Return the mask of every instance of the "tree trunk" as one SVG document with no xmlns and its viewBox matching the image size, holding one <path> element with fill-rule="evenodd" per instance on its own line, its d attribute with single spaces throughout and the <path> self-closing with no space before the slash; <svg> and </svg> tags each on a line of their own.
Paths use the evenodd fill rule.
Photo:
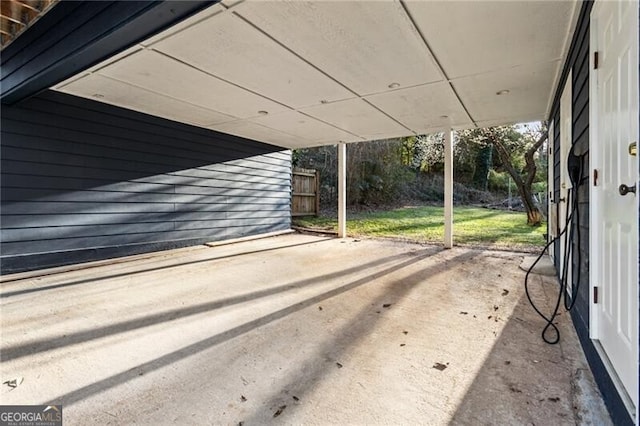
<svg viewBox="0 0 640 426">
<path fill-rule="evenodd" d="M 541 225 L 543 218 L 542 214 L 536 204 L 531 190 L 531 186 L 525 185 L 522 179 L 516 179 L 514 178 L 519 194 L 522 200 L 526 210 L 527 214 L 527 224 L 531 226 L 537 226 Z"/>
<path fill-rule="evenodd" d="M 543 216 L 534 200 L 532 190 L 532 185 L 535 178 L 536 170 L 534 155 L 547 138 L 547 134 L 545 132 L 525 154 L 525 159 L 526 163 L 525 170 L 526 174 L 525 178 L 513 167 L 510 154 L 503 142 L 493 135 L 491 139 L 504 166 L 507 171 L 513 179 L 515 183 L 527 213 L 527 224 L 531 226 L 538 226 L 542 224 Z"/>
</svg>

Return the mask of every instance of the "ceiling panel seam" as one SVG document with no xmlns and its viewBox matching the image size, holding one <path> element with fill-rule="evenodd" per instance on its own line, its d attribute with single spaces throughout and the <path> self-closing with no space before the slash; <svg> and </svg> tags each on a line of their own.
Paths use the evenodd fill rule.
<svg viewBox="0 0 640 426">
<path fill-rule="evenodd" d="M 145 45 L 146 41 L 141 42 L 140 45 L 144 47 L 150 47 L 163 41 L 170 37 L 177 35 L 188 29 L 193 27 L 205 21 L 213 18 L 223 13 L 227 13 L 233 8 L 244 2 L 242 0 L 230 5 L 226 5 L 221 1 L 217 3 L 213 3 L 211 7 L 219 7 L 223 10 L 219 10 L 209 15 L 207 15 L 199 19 L 195 20 L 182 28 L 179 29 L 174 32 L 170 32 L 161 38 L 155 39 L 152 36 L 153 41 Z"/>
<path fill-rule="evenodd" d="M 313 143 L 313 141 L 297 135 L 292 134 L 282 130 L 273 128 L 266 125 L 249 121 L 251 123 L 254 125 L 266 128 L 275 132 L 283 134 L 308 143 Z M 223 133 L 225 132 L 222 130 L 218 130 L 217 127 L 240 122 L 246 123 L 248 119 L 241 119 L 237 120 L 228 122 L 216 124 L 212 125 L 206 127 Z"/>
<path fill-rule="evenodd" d="M 174 32 L 171 32 L 161 37 L 162 38 L 155 39 L 151 42 L 147 43 L 146 39 L 139 44 L 144 47 L 149 47 L 161 42 L 166 39 L 173 36 L 177 35 L 202 22 L 210 19 L 220 14 L 224 13 L 229 9 L 224 9 L 216 12 L 210 15 L 203 17 L 200 19 L 195 21 L 184 27 L 179 29 Z M 213 7 L 217 5 L 221 5 L 221 3 L 216 3 Z"/>
<path fill-rule="evenodd" d="M 553 58 L 553 59 L 541 61 L 530 62 L 519 64 L 511 65 L 504 67 L 496 68 L 491 70 L 468 74 L 461 75 L 453 78 L 449 81 L 453 83 L 471 78 L 477 77 L 488 76 L 505 71 L 516 70 L 520 68 L 529 69 L 533 67 L 538 66 L 549 64 L 554 64 L 563 58 Z"/>
<path fill-rule="evenodd" d="M 423 33 L 420 29 L 411 13 L 408 9 L 406 4 L 404 0 L 400 0 L 400 3 L 403 9 L 409 20 L 419 35 L 426 48 L 432 59 L 436 65 L 442 76 L 448 83 L 450 88 L 471 122 L 476 126 L 476 121 L 472 116 L 453 85 L 443 67 L 431 48 Z"/>
<path fill-rule="evenodd" d="M 233 15 L 237 17 L 250 26 L 293 55 L 298 59 L 302 61 L 320 73 L 345 89 L 354 95 L 354 98 L 362 98 L 359 94 L 342 83 L 295 52 L 259 27 L 236 11 L 232 11 Z M 310 119 L 315 120 L 364 140 L 362 136 L 341 128 L 337 126 L 309 115 L 296 108 L 293 108 L 279 102 L 278 103 L 294 110 L 310 118 Z M 259 95 L 265 98 L 270 99 L 263 95 Z M 353 99 L 351 98 L 347 98 L 342 100 Z M 243 88 L 243 89 L 247 90 L 249 89 Z M 227 81 L 222 79 L 220 80 Z"/>
<path fill-rule="evenodd" d="M 297 110 L 297 112 L 311 119 L 318 121 L 335 128 L 342 131 L 346 133 L 348 133 L 363 140 L 364 142 L 365 138 L 362 136 L 354 133 L 350 131 L 337 126 L 318 118 L 310 115 L 300 110 Z"/>
<path fill-rule="evenodd" d="M 223 82 L 255 95 L 263 98 L 280 105 L 291 110 L 295 110 L 297 109 L 282 102 L 250 89 L 218 76 L 212 73 L 198 67 L 194 65 L 179 59 L 173 56 L 162 51 L 150 48 L 152 51 L 193 69 L 203 73 L 209 76 L 217 79 Z"/>
<path fill-rule="evenodd" d="M 137 44 L 118 54 L 113 56 L 89 69 L 86 70 L 86 76 L 97 72 L 107 67 L 123 60 L 140 51 L 144 47 L 138 44 Z M 66 86 L 74 77 L 64 82 Z M 64 86 L 57 86 L 60 87 L 64 87 Z"/>
<path fill-rule="evenodd" d="M 369 105 L 383 114 L 404 128 L 411 132 L 415 134 L 417 134 L 414 130 L 408 127 L 398 120 L 375 105 L 370 102 L 366 99 L 364 98 L 360 98 Z"/>
<path fill-rule="evenodd" d="M 166 98 L 171 99 L 180 103 L 186 104 L 194 107 L 202 109 L 233 118 L 234 120 L 225 121 L 221 123 L 204 124 L 204 127 L 215 126 L 216 124 L 220 124 L 238 121 L 243 120 L 243 118 L 207 107 L 200 105 L 181 99 L 176 98 L 165 93 L 161 93 L 144 87 L 142 87 L 130 82 L 121 80 L 113 77 L 98 73 L 97 73 L 100 77 L 124 84 L 128 86 L 134 87 L 140 90 L 160 96 Z"/>
<path fill-rule="evenodd" d="M 356 97 L 361 97 L 361 95 L 338 80 L 326 72 L 294 51 L 283 43 L 278 40 L 258 26 L 242 15 L 236 11 L 231 12 L 240 19 L 265 36 L 287 51 L 292 54 L 297 58 L 313 68 L 334 82 L 353 94 L 355 98 Z"/>
<path fill-rule="evenodd" d="M 436 85 L 444 81 L 433 81 L 431 82 L 424 82 L 416 84 L 404 86 L 401 86 L 397 88 L 385 90 L 369 93 L 365 95 L 359 96 L 359 98 L 365 100 L 368 98 L 373 97 L 377 95 L 393 93 L 394 92 L 423 87 L 424 86 Z M 340 100 L 332 102 L 338 102 L 342 100 Z"/>
<path fill-rule="evenodd" d="M 268 38 L 292 54 L 297 58 L 312 67 L 319 72 L 353 94 L 355 98 L 358 98 L 363 100 L 404 128 L 415 134 L 415 132 L 384 111 L 368 102 L 364 97 L 372 94 L 362 95 L 353 90 L 329 74 L 325 71 L 303 57 L 275 38 L 258 26 L 242 15 L 237 11 L 231 12 L 236 16 Z M 365 140 L 363 136 L 351 132 L 307 114 L 298 109 L 295 110 L 313 119 L 321 122 Z M 348 99 L 343 99 L 335 101 L 336 102 L 342 101 Z M 421 86 L 421 84 L 416 86 Z"/>
</svg>

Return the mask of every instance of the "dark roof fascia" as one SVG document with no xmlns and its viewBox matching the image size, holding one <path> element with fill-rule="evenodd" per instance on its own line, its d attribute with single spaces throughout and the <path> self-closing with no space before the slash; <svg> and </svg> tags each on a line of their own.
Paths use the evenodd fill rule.
<svg viewBox="0 0 640 426">
<path fill-rule="evenodd" d="M 570 69 L 572 68 L 575 61 L 576 50 L 579 41 L 578 36 L 582 25 L 590 23 L 590 15 L 594 1 L 592 0 L 583 0 L 579 15 L 572 37 L 571 45 L 566 58 L 564 58 L 564 63 L 560 78 L 555 89 L 554 101 L 549 112 L 550 116 L 546 118 L 550 121 L 553 119 L 554 112 L 558 107 L 562 90 L 564 88 Z"/>
</svg>

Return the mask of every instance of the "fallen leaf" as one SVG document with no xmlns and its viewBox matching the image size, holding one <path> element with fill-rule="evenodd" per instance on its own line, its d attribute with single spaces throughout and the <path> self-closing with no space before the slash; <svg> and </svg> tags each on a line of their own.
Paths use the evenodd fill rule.
<svg viewBox="0 0 640 426">
<path fill-rule="evenodd" d="M 447 368 L 447 365 L 437 362 L 431 367 L 440 371 L 442 371 Z"/>
<path fill-rule="evenodd" d="M 23 383 L 24 379 L 23 377 L 20 377 L 13 379 L 3 382 L 3 384 L 5 384 L 11 388 L 14 389 L 18 387 L 19 385 Z"/>
<path fill-rule="evenodd" d="M 283 405 L 278 408 L 278 410 L 274 413 L 273 417 L 275 418 L 281 415 L 284 410 L 285 410 L 287 406 L 285 405 Z"/>
</svg>

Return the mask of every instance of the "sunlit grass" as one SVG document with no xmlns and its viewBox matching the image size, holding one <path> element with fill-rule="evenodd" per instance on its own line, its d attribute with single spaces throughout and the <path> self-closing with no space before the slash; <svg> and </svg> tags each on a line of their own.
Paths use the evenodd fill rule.
<svg viewBox="0 0 640 426">
<path fill-rule="evenodd" d="M 546 231 L 546 223 L 539 227 L 527 226 L 525 213 L 470 207 L 454 207 L 454 236 L 455 244 L 481 246 L 492 246 L 498 248 L 527 249 L 544 246 L 545 242 L 543 235 Z M 424 243 L 441 243 L 444 235 L 444 212 L 442 207 L 424 206 L 422 207 L 405 207 L 392 210 L 348 215 L 347 222 L 347 232 L 349 236 L 390 237 Z M 294 224 L 303 227 L 337 231 L 337 219 L 322 217 L 295 218 Z"/>
</svg>

